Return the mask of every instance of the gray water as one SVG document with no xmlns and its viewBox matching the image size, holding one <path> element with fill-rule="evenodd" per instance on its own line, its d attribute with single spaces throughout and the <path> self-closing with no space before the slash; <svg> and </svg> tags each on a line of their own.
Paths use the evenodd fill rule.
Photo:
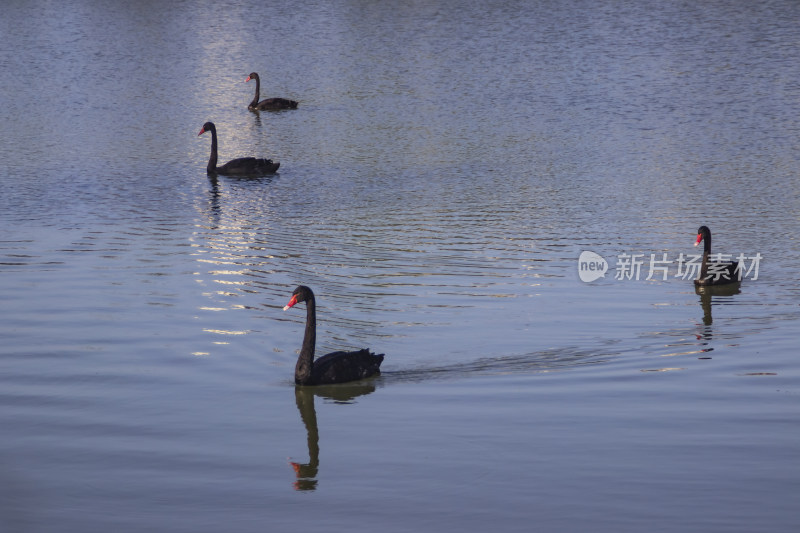
<svg viewBox="0 0 800 533">
<path fill-rule="evenodd" d="M 798 231 L 800 227 L 800 4 L 787 0 L 763 2 L 298 2 L 267 6 L 254 2 L 10 2 L 3 5 L 0 47 L 0 299 L 0 530 L 12 532 L 511 531 L 796 531 L 800 524 L 800 364 L 796 361 L 800 311 Z M 318 303 L 318 353 L 367 346 L 386 355 L 382 377 L 346 386 L 296 390 L 292 375 L 306 320 L 303 306 L 282 312 L 295 285 L 313 287 Z M 679 255 L 695 254 L 696 229 L 705 223 L 713 230 L 715 252 L 761 258 L 745 279 L 727 290 L 698 292 L 678 268 Z M 206 177 L 210 138 L 196 135 L 207 119 L 218 125 L 221 162 L 246 155 L 280 160 L 278 175 L 250 180 Z M 262 95 L 298 99 L 297 111 L 250 113 L 251 70 L 262 74 Z M 581 282 L 578 258 L 586 250 L 605 258 L 609 270 L 598 280 Z M 625 255 L 644 258 L 640 274 L 624 269 Z M 649 269 L 651 256 L 668 260 L 666 271 Z"/>
</svg>

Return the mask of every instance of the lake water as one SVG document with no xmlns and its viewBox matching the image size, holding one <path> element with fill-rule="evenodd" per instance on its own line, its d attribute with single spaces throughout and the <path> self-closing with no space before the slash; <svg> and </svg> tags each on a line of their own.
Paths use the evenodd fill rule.
<svg viewBox="0 0 800 533">
<path fill-rule="evenodd" d="M 522 531 L 786 532 L 800 529 L 800 367 L 796 342 L 800 333 L 800 3 L 792 1 L 626 2 L 571 0 L 564 2 L 298 2 L 268 6 L 255 2 L 9 2 L 0 19 L 0 185 L 0 336 L 0 528 L 3 532 Z M 318 297 L 318 353 L 367 346 L 386 355 L 382 377 L 351 385 L 295 389 L 292 373 L 304 330 L 305 306 L 281 311 L 297 284 L 311 285 Z M 745 257 L 749 270 L 740 286 L 698 294 L 684 268 L 700 224 L 712 228 L 715 252 Z M 278 175 L 250 180 L 206 177 L 210 138 L 196 135 L 207 119 L 218 125 L 221 162 L 246 155 L 280 160 Z M 295 111 L 250 113 L 251 70 L 262 75 L 262 95 L 299 100 Z M 578 258 L 586 250 L 607 261 L 605 277 L 581 282 Z"/>
</svg>

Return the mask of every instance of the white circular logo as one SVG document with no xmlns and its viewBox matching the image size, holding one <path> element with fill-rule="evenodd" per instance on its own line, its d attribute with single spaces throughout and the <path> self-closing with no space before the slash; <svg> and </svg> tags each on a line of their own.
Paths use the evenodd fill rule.
<svg viewBox="0 0 800 533">
<path fill-rule="evenodd" d="M 584 251 L 579 255 L 578 266 L 578 273 L 582 282 L 591 282 L 604 276 L 608 269 L 608 264 L 604 258 L 595 252 L 588 251 Z"/>
</svg>

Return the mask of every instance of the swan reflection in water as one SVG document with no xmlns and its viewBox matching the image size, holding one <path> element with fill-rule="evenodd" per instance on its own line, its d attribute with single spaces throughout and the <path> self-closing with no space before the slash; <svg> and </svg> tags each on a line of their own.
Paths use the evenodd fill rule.
<svg viewBox="0 0 800 533">
<path fill-rule="evenodd" d="M 319 434 L 315 406 L 315 396 L 340 404 L 351 404 L 355 398 L 369 394 L 375 391 L 374 379 L 345 384 L 308 386 L 295 386 L 296 404 L 307 433 L 307 443 L 309 460 L 306 464 L 290 460 L 290 464 L 295 471 L 296 479 L 293 483 L 294 489 L 300 491 L 312 491 L 317 489 L 319 465 Z"/>
<path fill-rule="evenodd" d="M 737 294 L 740 294 L 740 283 L 736 282 L 728 285 L 719 285 L 695 286 L 695 292 L 700 298 L 700 303 L 703 313 L 703 326 L 701 329 L 701 333 L 696 335 L 698 340 L 711 340 L 713 335 L 712 330 L 713 319 L 712 312 L 712 305 L 719 305 L 723 301 Z"/>
</svg>

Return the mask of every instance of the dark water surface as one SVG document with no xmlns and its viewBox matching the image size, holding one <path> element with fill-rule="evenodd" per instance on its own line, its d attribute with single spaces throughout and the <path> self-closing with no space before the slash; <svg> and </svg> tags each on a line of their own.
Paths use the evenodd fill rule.
<svg viewBox="0 0 800 533">
<path fill-rule="evenodd" d="M 795 531 L 800 525 L 800 369 L 796 342 L 800 331 L 800 186 L 800 4 L 796 2 L 360 2 L 283 4 L 179 2 L 5 2 L 0 45 L 0 300 L 0 532 L 506 531 Z M 300 282 L 318 293 L 318 352 L 367 346 L 386 355 L 382 377 L 348 386 L 296 390 L 291 376 L 303 333 L 304 309 L 280 310 Z M 696 254 L 695 231 L 703 223 L 713 229 L 714 251 L 761 260 L 739 287 L 699 294 L 677 269 L 679 255 Z M 221 162 L 243 155 L 280 160 L 280 174 L 252 181 L 206 177 L 210 138 L 196 134 L 207 119 L 218 125 Z M 297 111 L 251 114 L 249 72 L 261 73 L 263 96 L 298 99 Z M 581 282 L 577 258 L 587 250 L 608 261 L 605 278 Z M 633 253 L 644 259 L 638 276 L 622 267 Z M 667 260 L 666 277 L 650 268 L 650 256 Z"/>
</svg>

